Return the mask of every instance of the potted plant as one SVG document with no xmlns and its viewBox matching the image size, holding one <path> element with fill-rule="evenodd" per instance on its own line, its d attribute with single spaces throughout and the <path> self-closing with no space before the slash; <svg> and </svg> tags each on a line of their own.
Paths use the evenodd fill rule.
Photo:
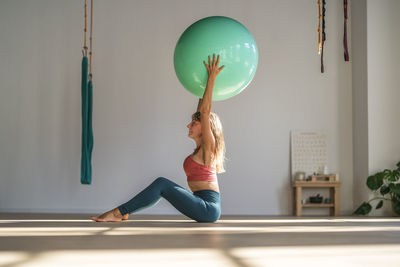
<svg viewBox="0 0 400 267">
<path fill-rule="evenodd" d="M 390 170 L 386 169 L 382 171 L 368 177 L 366 183 L 369 189 L 375 192 L 379 192 L 381 196 L 375 197 L 366 202 L 365 201 L 352 213 L 359 215 L 365 215 L 369 213 L 372 209 L 370 202 L 376 200 L 380 200 L 374 208 L 379 209 L 383 206 L 383 200 L 390 200 L 392 205 L 392 214 L 399 216 L 400 214 L 400 162 L 396 163 L 397 169 Z"/>
</svg>

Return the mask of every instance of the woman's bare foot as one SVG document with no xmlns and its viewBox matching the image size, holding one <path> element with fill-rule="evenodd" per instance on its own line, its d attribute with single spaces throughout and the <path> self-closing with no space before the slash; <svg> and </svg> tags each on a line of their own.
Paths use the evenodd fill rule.
<svg viewBox="0 0 400 267">
<path fill-rule="evenodd" d="M 119 210 L 120 209 L 116 208 L 103 214 L 99 216 L 91 216 L 91 219 L 97 222 L 120 222 L 123 220 L 127 220 L 129 216 L 129 214 L 122 215 Z"/>
</svg>

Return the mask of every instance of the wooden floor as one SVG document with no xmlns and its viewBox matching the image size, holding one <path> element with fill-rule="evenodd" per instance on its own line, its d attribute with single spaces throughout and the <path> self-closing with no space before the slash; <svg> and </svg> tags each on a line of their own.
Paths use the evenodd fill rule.
<svg viewBox="0 0 400 267">
<path fill-rule="evenodd" d="M 4 214 L 0 215 L 0 266 L 116 266 L 120 264 L 124 266 L 180 266 L 184 267 L 235 266 L 325 266 L 400 266 L 400 217 L 302 217 L 252 216 L 223 216 L 215 223 L 198 223 L 182 215 L 131 215 L 130 220 L 120 223 L 97 223 L 88 219 L 92 214 Z"/>
</svg>

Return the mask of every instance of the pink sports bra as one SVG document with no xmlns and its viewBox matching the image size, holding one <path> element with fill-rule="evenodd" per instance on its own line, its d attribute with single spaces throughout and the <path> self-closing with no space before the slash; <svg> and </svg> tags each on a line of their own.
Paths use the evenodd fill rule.
<svg viewBox="0 0 400 267">
<path fill-rule="evenodd" d="M 187 176 L 187 181 L 215 181 L 217 180 L 216 169 L 214 168 L 203 165 L 195 161 L 192 157 L 192 155 L 189 155 L 185 160 L 183 164 L 183 167 L 185 172 Z"/>
</svg>

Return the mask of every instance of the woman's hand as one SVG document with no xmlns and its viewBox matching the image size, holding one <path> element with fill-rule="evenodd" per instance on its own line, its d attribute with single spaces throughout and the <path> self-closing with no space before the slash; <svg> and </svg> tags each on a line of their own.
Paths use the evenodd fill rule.
<svg viewBox="0 0 400 267">
<path fill-rule="evenodd" d="M 210 58 L 210 56 L 208 56 L 209 65 L 208 66 L 204 60 L 203 62 L 207 69 L 208 73 L 208 78 L 210 79 L 214 79 L 214 81 L 216 77 L 219 73 L 224 67 L 225 66 L 220 66 L 222 67 L 218 68 L 219 60 L 220 59 L 219 54 L 216 61 L 215 60 L 215 53 L 213 56 L 213 60 L 211 63 Z"/>
<path fill-rule="evenodd" d="M 200 120 L 205 121 L 209 121 L 209 115 L 211 111 L 213 89 L 216 78 L 216 77 L 219 73 L 224 67 L 224 66 L 218 68 L 219 60 L 219 55 L 216 62 L 215 59 L 215 54 L 214 53 L 212 64 L 210 60 L 210 55 L 208 58 L 209 64 L 208 66 L 204 60 L 203 62 L 207 69 L 208 73 L 208 78 L 206 87 L 203 95 L 203 99 L 200 108 L 198 107 L 198 111 L 200 109 L 201 117 L 204 118 Z"/>
</svg>

